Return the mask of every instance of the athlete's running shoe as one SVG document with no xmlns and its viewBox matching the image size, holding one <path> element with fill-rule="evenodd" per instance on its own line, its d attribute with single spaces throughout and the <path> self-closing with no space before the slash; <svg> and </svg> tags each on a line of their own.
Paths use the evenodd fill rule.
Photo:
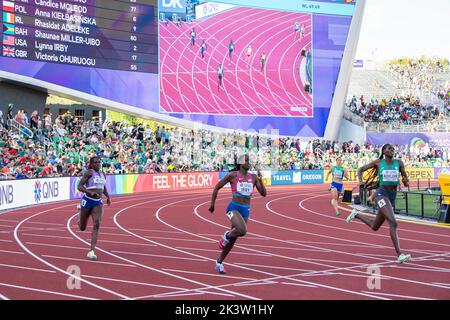
<svg viewBox="0 0 450 320">
<path fill-rule="evenodd" d="M 397 259 L 397 262 L 400 263 L 407 262 L 411 260 L 411 255 L 409 254 L 400 254 Z"/>
<path fill-rule="evenodd" d="M 225 268 L 223 264 L 224 263 L 219 263 L 217 259 L 216 262 L 216 268 L 219 274 L 226 274 Z"/>
<path fill-rule="evenodd" d="M 97 256 L 95 255 L 94 250 L 92 250 L 88 252 L 87 256 L 89 259 L 94 261 L 97 260 Z"/>
<path fill-rule="evenodd" d="M 335 212 L 336 217 L 340 216 L 340 212 L 338 211 Z"/>
<path fill-rule="evenodd" d="M 221 250 L 228 245 L 229 241 L 229 239 L 227 239 L 226 235 L 227 235 L 229 231 L 226 231 L 223 236 L 223 237 L 220 238 L 219 243 L 219 247 Z"/>
<path fill-rule="evenodd" d="M 351 223 L 356 216 L 357 215 L 357 211 L 354 209 L 353 209 L 350 215 L 346 218 L 346 222 L 349 223 Z"/>
</svg>

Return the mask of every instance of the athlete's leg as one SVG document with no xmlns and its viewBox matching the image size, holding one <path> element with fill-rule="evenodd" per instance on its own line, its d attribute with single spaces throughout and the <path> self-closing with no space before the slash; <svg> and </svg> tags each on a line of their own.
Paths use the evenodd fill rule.
<svg viewBox="0 0 450 320">
<path fill-rule="evenodd" d="M 377 231 L 385 221 L 385 217 L 379 210 L 377 214 L 375 217 L 375 219 L 372 219 L 363 215 L 359 214 L 358 214 L 354 217 L 360 220 L 370 227 L 372 230 Z"/>
<path fill-rule="evenodd" d="M 84 208 L 80 208 L 80 210 L 78 214 L 78 222 L 79 230 L 81 231 L 85 231 L 87 226 L 88 219 L 91 214 L 91 209 Z"/>
<path fill-rule="evenodd" d="M 94 250 L 95 247 L 98 239 L 98 235 L 101 221 L 103 213 L 103 207 L 102 205 L 98 205 L 93 208 L 92 207 L 92 212 L 93 228 L 91 236 L 91 250 Z"/>
<path fill-rule="evenodd" d="M 233 247 L 238 237 L 244 237 L 247 232 L 247 225 L 248 217 L 243 218 L 239 212 L 233 210 L 232 215 L 230 219 L 232 225 L 232 229 L 227 233 L 227 237 L 229 240 L 229 242 L 223 249 L 217 262 L 222 263 Z"/>
<path fill-rule="evenodd" d="M 338 190 L 336 188 L 332 188 L 331 191 L 331 196 L 332 198 L 331 203 L 334 208 L 336 216 L 338 216 L 340 215 L 338 207 L 338 203 L 339 195 Z"/>
<path fill-rule="evenodd" d="M 391 204 L 391 203 L 387 197 L 382 197 L 381 199 L 379 198 L 376 199 L 377 204 L 380 209 L 379 210 L 383 215 L 388 222 L 389 223 L 390 235 L 392 241 L 398 257 L 401 253 L 398 237 L 397 230 L 398 225 L 396 220 L 395 217 L 393 208 Z"/>
</svg>

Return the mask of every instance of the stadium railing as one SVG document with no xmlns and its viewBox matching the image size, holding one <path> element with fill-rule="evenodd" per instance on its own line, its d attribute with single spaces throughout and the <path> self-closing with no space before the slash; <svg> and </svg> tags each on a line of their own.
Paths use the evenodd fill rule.
<svg viewBox="0 0 450 320">
<path fill-rule="evenodd" d="M 438 181 L 434 179 L 428 179 L 422 180 L 419 179 L 415 180 L 411 180 L 408 188 L 399 189 L 397 192 L 397 196 L 395 204 L 395 213 L 397 214 L 416 217 L 423 219 L 438 220 L 439 218 L 443 197 L 450 196 L 441 193 Z M 360 193 L 361 205 L 371 209 L 373 214 L 377 211 L 375 203 L 367 201 L 372 190 L 370 189 L 360 189 Z"/>
<path fill-rule="evenodd" d="M 351 111 L 346 108 L 344 112 L 344 119 L 364 128 L 368 132 L 399 132 L 403 133 L 424 132 L 450 132 L 450 118 L 443 120 L 434 120 L 426 122 L 422 121 L 417 124 L 406 124 L 398 122 L 387 123 L 385 122 L 367 122 L 361 117 L 352 113 Z"/>
<path fill-rule="evenodd" d="M 26 126 L 22 124 L 14 119 L 8 119 L 7 121 L 10 128 L 14 130 L 17 130 L 19 134 L 22 134 L 31 139 L 34 135 L 32 130 L 31 130 Z"/>
</svg>

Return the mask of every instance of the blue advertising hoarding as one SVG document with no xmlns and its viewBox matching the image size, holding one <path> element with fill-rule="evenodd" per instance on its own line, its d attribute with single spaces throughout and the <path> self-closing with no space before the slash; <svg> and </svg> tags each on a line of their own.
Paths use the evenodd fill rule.
<svg viewBox="0 0 450 320">
<path fill-rule="evenodd" d="M 271 181 L 272 185 L 282 185 L 303 184 L 319 184 L 324 183 L 324 175 L 323 170 L 287 170 L 285 171 L 272 171 L 271 177 Z"/>
</svg>

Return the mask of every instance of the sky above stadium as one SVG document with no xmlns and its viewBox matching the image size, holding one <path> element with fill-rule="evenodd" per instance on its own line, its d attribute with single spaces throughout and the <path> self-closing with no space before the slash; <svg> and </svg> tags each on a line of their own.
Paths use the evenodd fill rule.
<svg viewBox="0 0 450 320">
<path fill-rule="evenodd" d="M 448 41 L 450 33 L 450 20 L 448 15 L 450 11 L 450 0 L 367 0 L 356 57 L 356 59 L 368 59 L 381 60 L 395 57 L 412 56 L 416 57 L 421 55 L 446 57 L 450 60 L 450 45 Z"/>
</svg>

